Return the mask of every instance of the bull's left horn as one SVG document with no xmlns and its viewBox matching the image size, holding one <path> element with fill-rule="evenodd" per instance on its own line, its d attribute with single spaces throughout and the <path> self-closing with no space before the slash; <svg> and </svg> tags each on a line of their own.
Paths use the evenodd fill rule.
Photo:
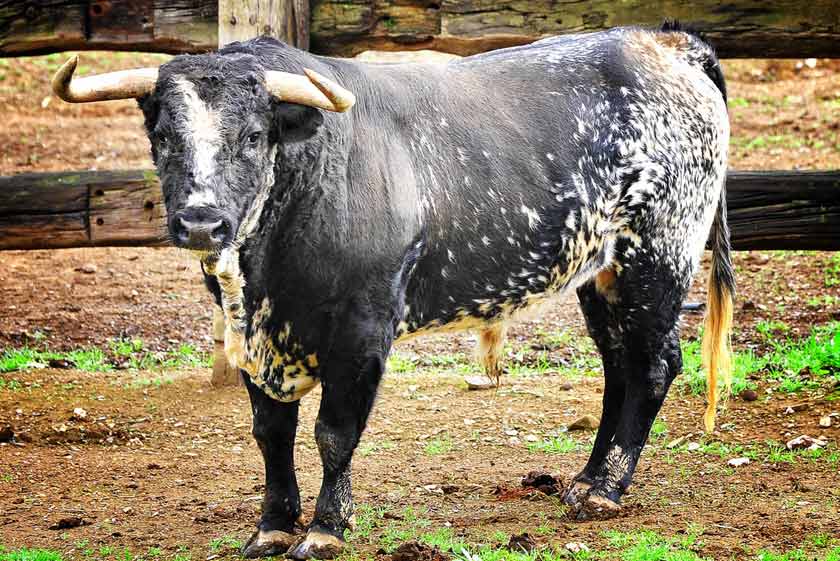
<svg viewBox="0 0 840 561">
<path fill-rule="evenodd" d="M 318 108 L 333 112 L 347 112 L 355 103 L 355 97 L 353 93 L 329 79 L 309 69 L 304 69 L 305 76 L 291 73 L 276 71 L 265 71 L 265 83 L 267 90 L 281 101 L 300 104 Z"/>
<path fill-rule="evenodd" d="M 158 75 L 158 67 L 142 68 L 114 72 L 74 79 L 73 75 L 78 65 L 78 56 L 73 56 L 55 74 L 52 81 L 53 92 L 60 98 L 68 102 L 78 103 L 122 99 L 137 98 L 150 93 L 154 91 Z"/>
</svg>

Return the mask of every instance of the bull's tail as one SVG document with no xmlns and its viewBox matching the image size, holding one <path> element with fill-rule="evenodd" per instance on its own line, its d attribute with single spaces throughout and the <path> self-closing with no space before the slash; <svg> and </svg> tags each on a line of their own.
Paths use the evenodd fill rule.
<svg viewBox="0 0 840 561">
<path fill-rule="evenodd" d="M 710 236 L 712 255 L 711 269 L 708 284 L 708 298 L 702 345 L 702 358 L 707 377 L 707 406 L 704 416 L 705 430 L 710 433 L 714 428 L 718 401 L 722 390 L 726 396 L 731 384 L 731 355 L 730 334 L 733 318 L 733 302 L 735 290 L 735 282 L 730 255 L 730 235 L 727 219 L 726 190 L 724 181 L 720 193 Z M 664 32 L 685 32 L 691 37 L 695 48 L 696 58 L 705 73 L 718 89 L 725 103 L 727 99 L 726 85 L 721 67 L 712 47 L 697 33 L 675 21 L 666 21 L 660 30 Z"/>
<path fill-rule="evenodd" d="M 702 345 L 702 357 L 707 376 L 707 407 L 704 416 L 705 431 L 710 432 L 714 429 L 717 406 L 721 389 L 719 383 L 727 395 L 731 382 L 731 359 L 730 334 L 733 318 L 733 302 L 735 290 L 735 282 L 730 255 L 729 227 L 727 223 L 726 192 L 724 184 L 721 192 L 710 236 L 712 255 L 711 267 L 708 283 L 708 297 Z"/>
</svg>

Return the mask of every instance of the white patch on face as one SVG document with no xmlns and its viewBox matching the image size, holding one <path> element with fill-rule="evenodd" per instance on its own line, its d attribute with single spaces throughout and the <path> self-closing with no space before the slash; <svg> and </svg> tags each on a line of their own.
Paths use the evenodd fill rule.
<svg viewBox="0 0 840 561">
<path fill-rule="evenodd" d="M 219 114 L 208 105 L 199 97 L 193 84 L 183 76 L 175 79 L 176 88 L 182 94 L 186 112 L 186 118 L 182 124 L 185 139 L 191 149 L 193 155 L 192 168 L 195 174 L 196 184 L 201 185 L 207 184 L 216 173 L 215 159 L 221 144 L 220 121 Z"/>
<path fill-rule="evenodd" d="M 189 196 L 186 203 L 186 207 L 190 207 L 213 206 L 218 204 L 215 193 L 209 189 L 205 189 L 200 191 L 192 192 Z"/>
</svg>

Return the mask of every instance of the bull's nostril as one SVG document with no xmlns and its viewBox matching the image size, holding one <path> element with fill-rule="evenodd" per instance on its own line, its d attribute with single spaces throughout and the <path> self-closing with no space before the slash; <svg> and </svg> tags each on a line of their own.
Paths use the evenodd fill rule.
<svg viewBox="0 0 840 561">
<path fill-rule="evenodd" d="M 226 239 L 228 234 L 228 224 L 224 221 L 219 221 L 211 231 L 211 237 L 216 240 L 223 243 Z"/>
<path fill-rule="evenodd" d="M 183 218 L 179 217 L 176 224 L 175 232 L 177 237 L 179 241 L 185 243 L 189 240 L 190 234 L 190 223 Z"/>
</svg>

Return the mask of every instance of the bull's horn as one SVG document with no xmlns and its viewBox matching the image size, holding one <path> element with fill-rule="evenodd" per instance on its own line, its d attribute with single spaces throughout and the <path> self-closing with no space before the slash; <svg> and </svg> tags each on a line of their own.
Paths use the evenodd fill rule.
<svg viewBox="0 0 840 561">
<path fill-rule="evenodd" d="M 327 78 L 309 69 L 304 69 L 305 76 L 278 71 L 265 71 L 265 84 L 268 91 L 282 101 L 315 107 L 333 112 L 346 112 L 355 104 L 355 96 L 351 92 Z"/>
<path fill-rule="evenodd" d="M 65 101 L 76 103 L 133 98 L 137 98 L 154 91 L 159 69 L 154 67 L 112 72 L 103 74 L 73 79 L 73 75 L 78 64 L 78 56 L 73 56 L 57 71 L 52 81 L 52 88 L 55 94 Z"/>
</svg>

